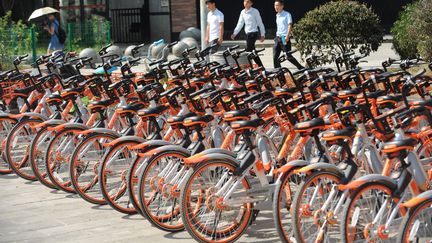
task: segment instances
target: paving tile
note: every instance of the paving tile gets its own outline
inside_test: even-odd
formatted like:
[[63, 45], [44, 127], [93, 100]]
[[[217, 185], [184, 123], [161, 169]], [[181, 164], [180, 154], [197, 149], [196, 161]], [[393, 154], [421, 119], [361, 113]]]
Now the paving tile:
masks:
[[[182, 232], [173, 234], [161, 231], [154, 227], [140, 215], [123, 215], [107, 206], [97, 206], [89, 204], [77, 196], [49, 189], [38, 183], [29, 183], [12, 175], [1, 176], [0, 177], [0, 242], [45, 242], [49, 243], [68, 242], [156, 242], [160, 243], [171, 242], [181, 243], [192, 241], [187, 232]], [[271, 209], [263, 211], [255, 222], [241, 238], [238, 242], [274, 242], [279, 240], [274, 228]]]

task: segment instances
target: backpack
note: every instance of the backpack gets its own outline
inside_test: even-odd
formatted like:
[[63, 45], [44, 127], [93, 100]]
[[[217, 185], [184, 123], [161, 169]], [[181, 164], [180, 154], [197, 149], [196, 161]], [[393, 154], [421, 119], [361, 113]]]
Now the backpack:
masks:
[[58, 28], [56, 32], [54, 33], [56, 34], [58, 38], [60, 43], [63, 44], [66, 42], [67, 36], [65, 30], [59, 25], [58, 24]]

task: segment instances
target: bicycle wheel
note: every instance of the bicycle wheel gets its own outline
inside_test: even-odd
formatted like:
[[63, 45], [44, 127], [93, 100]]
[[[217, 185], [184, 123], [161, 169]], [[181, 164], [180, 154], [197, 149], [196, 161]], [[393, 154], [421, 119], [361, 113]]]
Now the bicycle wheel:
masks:
[[103, 143], [109, 143], [118, 137], [108, 134], [92, 134], [84, 139], [82, 142], [78, 144], [72, 155], [69, 170], [69, 174], [74, 190], [82, 198], [88, 202], [101, 205], [107, 203], [102, 194], [100, 188], [98, 174], [100, 164], [105, 154], [110, 149], [103, 147]]
[[6, 139], [8, 135], [11, 131], [14, 126], [16, 125], [17, 121], [14, 119], [3, 117], [1, 118], [0, 119], [0, 174], [9, 174], [13, 172], [8, 163], [6, 160], [4, 152]]
[[[215, 160], [204, 162], [197, 166], [186, 180], [185, 184], [181, 191], [180, 203], [182, 219], [187, 230], [194, 239], [200, 242], [232, 242], [240, 238], [247, 228], [252, 218], [253, 203], [244, 203], [241, 198], [227, 198], [237, 200], [238, 205], [224, 205], [223, 196], [216, 196], [215, 194], [219, 188], [231, 179], [235, 180], [231, 174], [237, 167], [236, 163], [229, 161], [221, 161]], [[239, 182], [237, 186], [232, 188], [234, 194], [243, 192], [251, 187], [248, 181], [245, 177]]]
[[423, 202], [415, 207], [410, 209], [404, 219], [401, 225], [399, 232], [400, 233], [397, 242], [409, 243], [410, 242], [432, 242], [432, 199], [428, 199]]
[[138, 194], [139, 196], [139, 181], [138, 177], [142, 174], [146, 163], [147, 163], [147, 158], [145, 157], [138, 156], [132, 164], [129, 170], [128, 171], [126, 182], [127, 182], [127, 190], [130, 201], [134, 208], [136, 208], [139, 213], [143, 216], [144, 216], [144, 214], [141, 209]]
[[190, 156], [181, 151], [171, 151], [157, 154], [148, 159], [144, 169], [139, 178], [139, 196], [140, 208], [144, 215], [153, 225], [162, 230], [170, 232], [175, 232], [183, 230], [184, 228], [180, 213], [179, 196], [180, 196], [179, 181], [186, 176], [187, 169], [181, 165], [182, 161], [186, 157]]
[[132, 214], [137, 213], [137, 209], [130, 203], [130, 199], [127, 190], [126, 175], [136, 157], [136, 153], [128, 149], [128, 145], [135, 145], [135, 142], [123, 142], [125, 143], [120, 143], [111, 148], [104, 158], [99, 169], [100, 187], [102, 194], [105, 199], [112, 208], [124, 214]]
[[300, 184], [304, 178], [304, 176], [294, 173], [294, 168], [289, 172], [284, 174], [281, 179], [275, 190], [273, 202], [273, 213], [275, 225], [279, 235], [280, 239], [284, 242], [295, 242], [295, 240], [292, 225], [292, 216], [291, 212], [292, 204], [294, 197], [296, 191], [297, 191]]
[[29, 158], [30, 156], [30, 164], [33, 172], [36, 177], [41, 183], [49, 188], [58, 189], [51, 181], [47, 175], [46, 162], [45, 164], [46, 155], [46, 151], [50, 143], [55, 136], [55, 132], [51, 131], [48, 131], [47, 127], [44, 127], [37, 133], [31, 144]]
[[49, 145], [46, 152], [45, 159], [45, 165], [47, 169], [47, 173], [49, 178], [54, 185], [60, 190], [70, 193], [75, 193], [75, 190], [72, 186], [71, 179], [70, 181], [69, 164], [73, 153], [76, 147], [84, 138], [84, 136], [75, 134], [76, 130], [72, 129], [66, 129], [56, 134], [56, 135], [52, 140]]
[[[299, 186], [294, 198], [292, 208], [292, 219], [294, 234], [295, 238], [301, 242], [315, 242], [318, 238], [322, 238], [319, 234], [325, 220], [331, 212], [327, 211], [320, 211], [327, 200], [334, 186], [338, 185], [342, 177], [334, 173], [323, 171], [317, 171], [306, 177]], [[324, 242], [338, 241], [340, 237], [339, 234], [339, 229], [336, 224], [330, 224], [326, 221], [325, 232], [326, 230], [325, 239], [320, 239], [317, 241], [326, 241]], [[326, 208], [333, 208], [338, 201], [339, 200], [332, 200], [330, 205]]]
[[[378, 242], [394, 242], [396, 239], [397, 231], [384, 232], [383, 226], [387, 218], [389, 217], [394, 205], [396, 204], [393, 198], [391, 189], [385, 185], [378, 183], [372, 184], [364, 185], [351, 193], [346, 202], [341, 217], [340, 229], [342, 242], [369, 242], [373, 241]], [[380, 210], [382, 210], [380, 217], [376, 223], [372, 224]], [[383, 209], [384, 202], [386, 205]]]
[[31, 127], [43, 122], [39, 119], [26, 119], [17, 123], [15, 127], [10, 132], [6, 139], [5, 150], [5, 157], [11, 169], [19, 176], [24, 179], [31, 181], [36, 181], [37, 179], [32, 170], [30, 164], [29, 154], [31, 143], [36, 135], [36, 130]]

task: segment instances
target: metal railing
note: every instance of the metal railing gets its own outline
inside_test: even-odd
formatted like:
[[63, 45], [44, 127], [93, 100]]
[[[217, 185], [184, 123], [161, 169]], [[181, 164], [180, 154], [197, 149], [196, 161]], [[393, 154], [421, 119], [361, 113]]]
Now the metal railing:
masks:
[[[51, 38], [47, 32], [42, 26], [32, 26], [17, 34], [12, 28], [0, 31], [0, 70], [5, 70], [11, 67], [13, 59], [18, 55], [29, 54], [33, 62], [35, 61], [37, 57], [47, 53], [47, 48]], [[66, 31], [67, 35], [66, 43], [64, 44], [65, 50], [78, 52], [83, 49], [90, 47], [98, 50], [103, 46], [111, 42], [111, 23], [108, 21], [90, 21], [82, 23], [69, 23], [61, 27]]]

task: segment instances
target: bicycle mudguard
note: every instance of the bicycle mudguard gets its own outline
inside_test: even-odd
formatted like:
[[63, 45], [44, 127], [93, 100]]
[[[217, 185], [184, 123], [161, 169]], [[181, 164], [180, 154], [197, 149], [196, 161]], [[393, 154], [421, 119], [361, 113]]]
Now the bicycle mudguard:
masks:
[[29, 126], [34, 129], [36, 128], [36, 129], [48, 127], [55, 127], [59, 125], [65, 124], [66, 122], [67, 121], [56, 119], [53, 119], [46, 121], [36, 125], [32, 126]]
[[163, 146], [172, 145], [174, 145], [173, 144], [164, 140], [149, 140], [151, 141], [146, 141], [137, 145], [130, 146], [129, 149], [134, 150], [143, 150], [150, 151], [148, 150], [149, 148], [151, 149]]
[[49, 120], [49, 118], [41, 114], [33, 112], [25, 112], [27, 113], [15, 114], [9, 114], [9, 118], [16, 119], [20, 119], [24, 117], [39, 119], [45, 121]]
[[387, 186], [389, 189], [394, 190], [398, 187], [395, 181], [389, 177], [377, 174], [372, 174], [370, 175], [366, 175], [359, 178], [345, 185], [341, 184], [337, 186], [340, 191], [348, 190], [352, 190], [357, 189], [365, 185], [374, 184], [379, 184]]
[[221, 147], [223, 143], [223, 134], [224, 134], [222, 130], [218, 125], [216, 128], [212, 130], [211, 135], [212, 141], [213, 139], [214, 147]]
[[191, 157], [198, 157], [214, 153], [223, 154], [231, 156], [234, 158], [238, 157], [237, 156], [237, 154], [231, 151], [225, 149], [217, 148], [213, 148], [205, 150], [204, 151], [193, 156]]
[[324, 171], [334, 173], [341, 177], [345, 177], [344, 176], [343, 170], [342, 170], [336, 166], [337, 165], [321, 162], [320, 163], [316, 163], [308, 165], [296, 170], [296, 173], [306, 173], [314, 171]]
[[155, 148], [145, 153], [141, 153], [140, 156], [142, 157], [151, 156], [164, 152], [168, 152], [177, 151], [185, 154], [187, 158], [188, 157], [189, 157], [191, 153], [190, 151], [180, 146], [176, 145], [165, 145], [167, 146], [163, 146]]
[[58, 132], [64, 130], [69, 129], [73, 130], [84, 131], [89, 129], [89, 127], [83, 124], [77, 123], [65, 123], [58, 126], [52, 127], [47, 127], [48, 131], [54, 131]]
[[13, 114], [7, 113], [0, 113], [0, 120], [2, 118], [6, 118], [11, 119], [15, 121], [17, 121], [17, 119], [16, 118], [12, 118], [9, 116]]
[[233, 162], [238, 165], [240, 165], [240, 160], [239, 162], [236, 158], [226, 154], [218, 153], [211, 153], [204, 155], [198, 154], [191, 157], [187, 158], [184, 159], [185, 166], [193, 167], [194, 166], [199, 164], [200, 163], [206, 162], [212, 160], [229, 161]]
[[84, 135], [86, 136], [90, 134], [106, 134], [118, 137], [122, 137], [120, 136], [122, 135], [112, 130], [104, 128], [94, 128], [86, 130], [82, 131], [76, 133], [80, 135]]
[[102, 145], [105, 147], [111, 147], [124, 142], [133, 142], [139, 144], [137, 143], [142, 143], [146, 141], [145, 139], [140, 137], [134, 136], [124, 136], [126, 137], [121, 137], [114, 140], [108, 143]]
[[299, 168], [310, 165], [310, 163], [304, 160], [294, 160], [277, 169], [273, 170], [273, 173], [276, 174], [280, 174], [289, 172], [293, 169]]
[[425, 201], [428, 200], [432, 199], [432, 191], [431, 190], [424, 192], [415, 197], [401, 205], [407, 208], [413, 208], [419, 205]]

